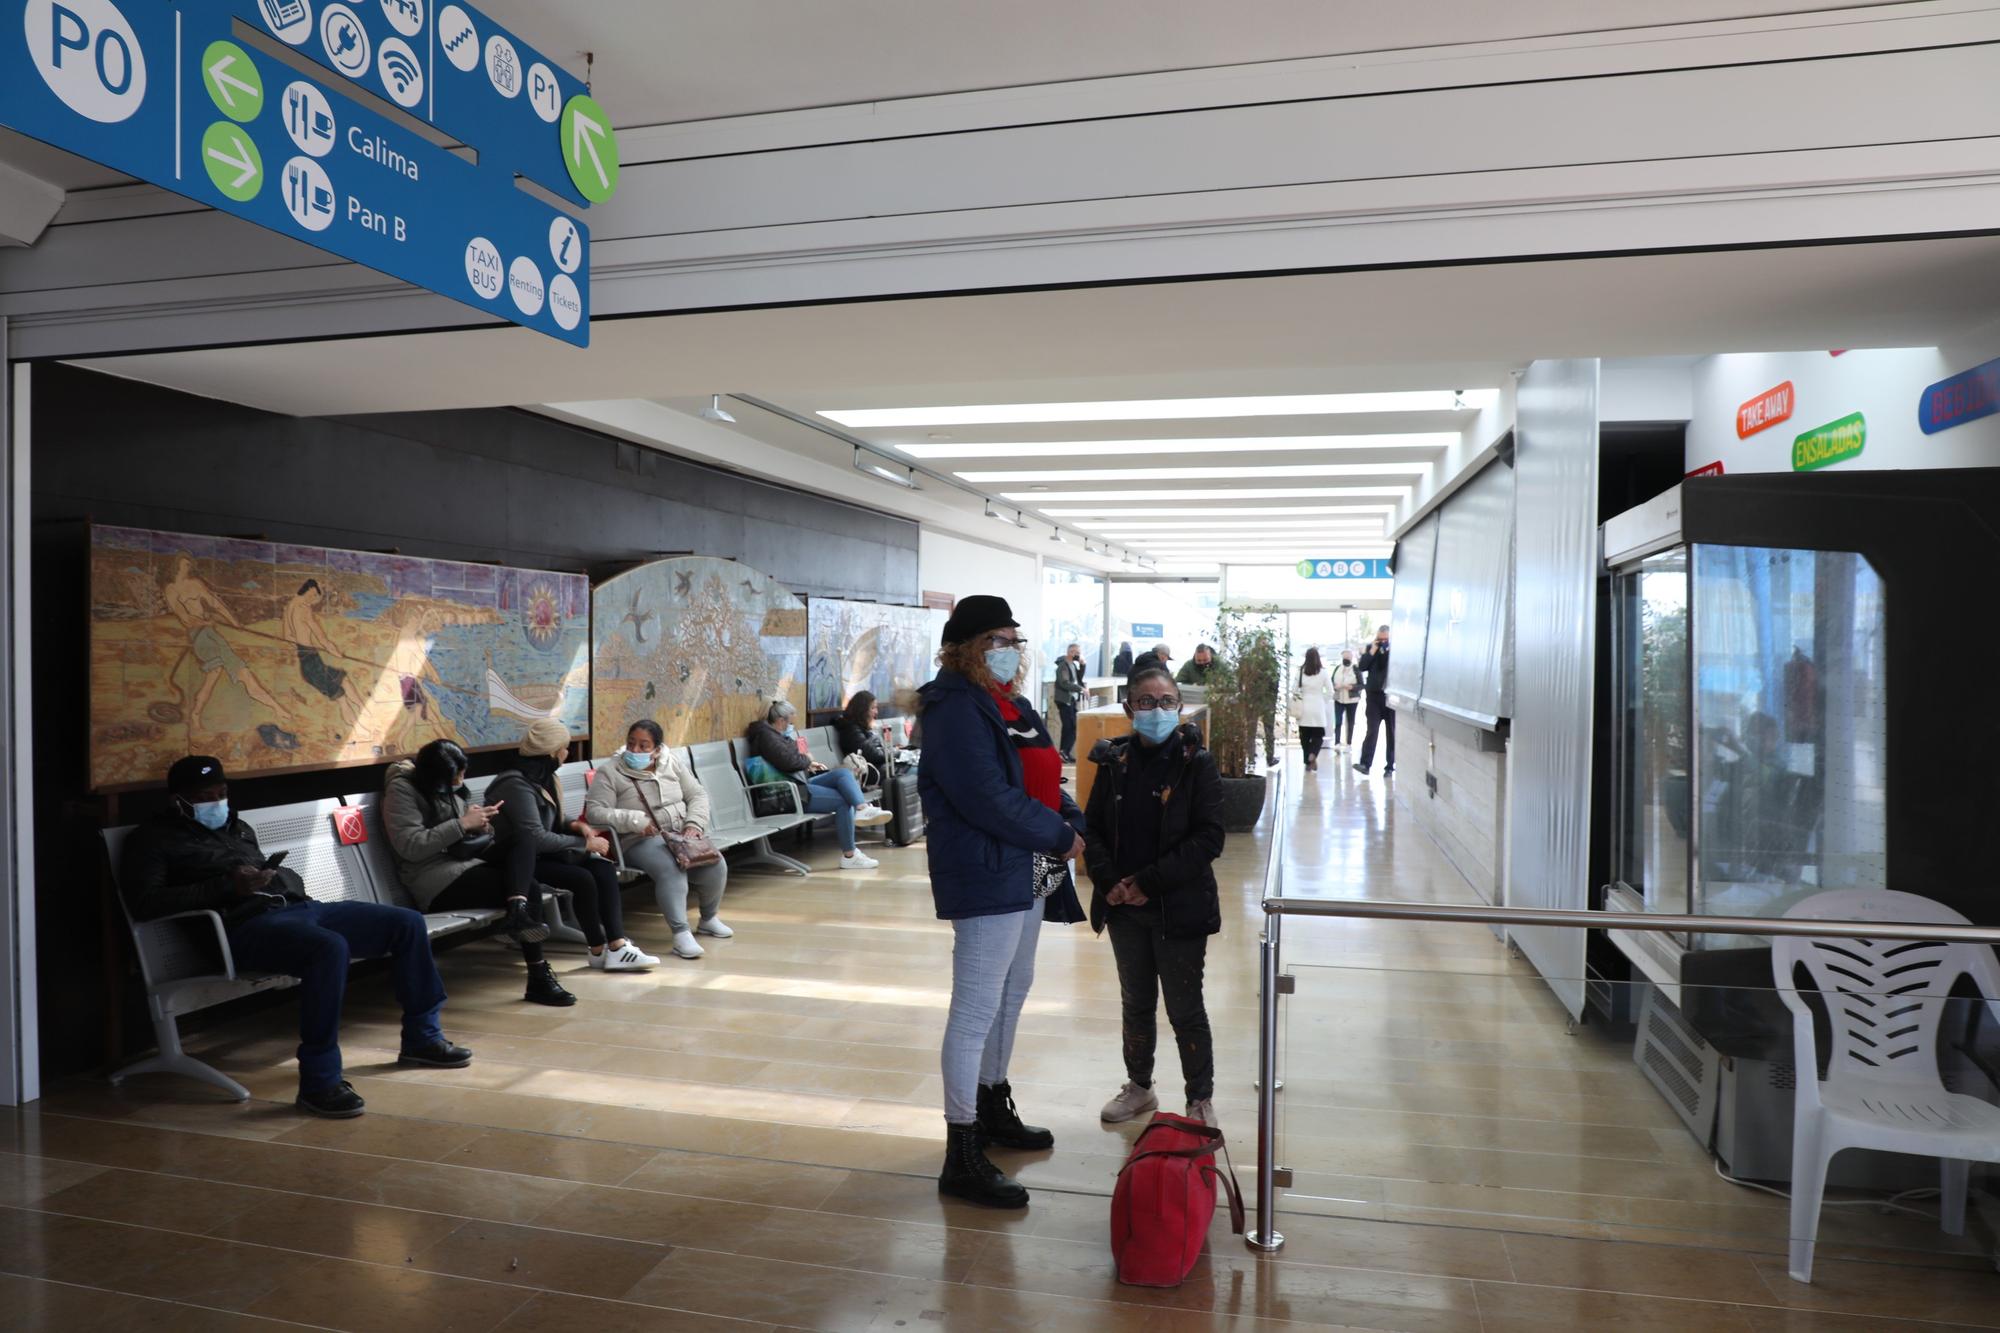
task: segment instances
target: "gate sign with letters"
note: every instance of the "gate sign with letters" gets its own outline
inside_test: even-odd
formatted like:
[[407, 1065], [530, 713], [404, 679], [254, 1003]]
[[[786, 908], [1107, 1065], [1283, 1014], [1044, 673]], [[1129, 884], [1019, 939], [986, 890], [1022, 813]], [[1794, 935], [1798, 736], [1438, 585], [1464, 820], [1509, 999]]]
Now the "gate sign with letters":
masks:
[[[0, 0], [20, 7], [19, 22], [0, 19], [0, 125], [491, 314], [581, 346], [588, 344], [588, 231], [576, 217], [519, 189], [517, 175], [579, 205], [610, 197], [620, 165], [608, 118], [579, 82], [468, 5], [420, 0]], [[477, 152], [470, 162], [376, 108], [385, 102]], [[327, 72], [305, 75], [272, 52], [287, 49]]]
[[2000, 412], [2000, 359], [1996, 359], [1927, 386], [1920, 396], [1918, 410], [1919, 428], [1926, 434], [1933, 434]]
[[1388, 579], [1394, 577], [1389, 559], [1351, 558], [1333, 558], [1329, 559], [1301, 559], [1296, 568], [1300, 577], [1310, 579]]

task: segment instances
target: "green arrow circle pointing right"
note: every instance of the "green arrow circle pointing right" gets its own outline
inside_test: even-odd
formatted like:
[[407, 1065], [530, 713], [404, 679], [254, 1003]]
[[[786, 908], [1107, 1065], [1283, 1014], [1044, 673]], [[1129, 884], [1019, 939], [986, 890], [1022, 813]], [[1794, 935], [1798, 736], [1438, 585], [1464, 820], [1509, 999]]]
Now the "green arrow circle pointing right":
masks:
[[619, 175], [619, 154], [610, 118], [592, 97], [577, 94], [565, 105], [559, 124], [562, 151], [569, 174], [578, 191], [592, 203], [603, 203], [615, 192]]
[[218, 121], [211, 125], [204, 134], [201, 144], [203, 163], [212, 182], [223, 195], [237, 202], [246, 202], [257, 195], [263, 180], [261, 157], [249, 134], [239, 126], [228, 121]]

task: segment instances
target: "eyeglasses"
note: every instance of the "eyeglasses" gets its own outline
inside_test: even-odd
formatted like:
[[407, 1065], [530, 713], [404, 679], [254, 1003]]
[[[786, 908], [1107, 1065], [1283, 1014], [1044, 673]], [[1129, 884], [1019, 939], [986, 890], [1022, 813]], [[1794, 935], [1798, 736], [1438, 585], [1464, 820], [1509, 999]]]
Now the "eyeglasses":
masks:
[[1179, 712], [1182, 708], [1182, 701], [1177, 698], [1158, 698], [1146, 696], [1132, 698], [1131, 704], [1135, 712], [1158, 711]]
[[1023, 638], [1006, 637], [994, 635], [987, 640], [989, 648], [1008, 649], [1024, 649], [1029, 646], [1029, 641]]

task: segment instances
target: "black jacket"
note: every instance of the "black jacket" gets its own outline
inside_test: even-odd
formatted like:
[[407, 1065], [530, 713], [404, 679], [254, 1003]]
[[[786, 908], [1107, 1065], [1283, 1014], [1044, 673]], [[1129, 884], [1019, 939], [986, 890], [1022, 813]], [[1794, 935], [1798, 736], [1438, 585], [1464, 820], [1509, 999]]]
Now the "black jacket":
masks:
[[1053, 692], [1054, 701], [1060, 706], [1073, 707], [1080, 701], [1084, 691], [1085, 669], [1082, 660], [1073, 662], [1066, 656], [1056, 662]]
[[[1225, 846], [1221, 776], [1212, 755], [1201, 744], [1199, 728], [1185, 723], [1166, 744], [1177, 747], [1176, 762], [1163, 789], [1159, 844], [1154, 861], [1134, 876], [1143, 893], [1160, 902], [1167, 937], [1192, 938], [1220, 933], [1219, 892], [1212, 865]], [[1119, 807], [1125, 797], [1127, 760], [1135, 739], [1130, 735], [1099, 741], [1088, 757], [1100, 766], [1086, 813], [1086, 867], [1094, 885], [1090, 914], [1093, 930], [1102, 932], [1108, 908], [1104, 898], [1117, 882]]]
[[1359, 655], [1356, 664], [1357, 673], [1366, 692], [1372, 694], [1379, 694], [1385, 692], [1389, 677], [1390, 663], [1390, 650], [1386, 647], [1379, 647], [1372, 653], [1365, 651]]
[[880, 734], [858, 725], [843, 715], [833, 723], [834, 735], [842, 757], [858, 752], [886, 775], [890, 767]]
[[[233, 815], [223, 830], [211, 831], [176, 809], [170, 809], [137, 826], [123, 846], [120, 886], [132, 915], [142, 921], [188, 911], [215, 910], [234, 923], [277, 905], [268, 896], [238, 896], [231, 871], [238, 865], [261, 866], [264, 860], [254, 829]], [[301, 877], [291, 868], [280, 866], [263, 894], [277, 894], [289, 902], [308, 899]]]
[[559, 806], [552, 803], [549, 795], [519, 770], [508, 770], [496, 776], [481, 799], [488, 804], [505, 801], [497, 819], [497, 840], [516, 847], [524, 840], [535, 846], [537, 855], [558, 856], [567, 852], [581, 853], [585, 845], [582, 837], [569, 832]]
[[765, 721], [759, 720], [751, 722], [746, 731], [746, 740], [752, 754], [763, 759], [779, 772], [803, 783], [814, 760], [799, 751], [796, 741]]
[[1115, 657], [1113, 663], [1113, 674], [1122, 677], [1129, 677], [1134, 667], [1134, 654], [1130, 649], [1119, 652]]

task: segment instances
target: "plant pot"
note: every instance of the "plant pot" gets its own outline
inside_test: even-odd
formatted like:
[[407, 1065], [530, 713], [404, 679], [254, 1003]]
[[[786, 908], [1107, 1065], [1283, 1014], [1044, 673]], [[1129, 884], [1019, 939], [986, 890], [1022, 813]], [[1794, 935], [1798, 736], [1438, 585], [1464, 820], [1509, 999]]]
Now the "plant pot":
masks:
[[1226, 831], [1236, 833], [1253, 830], [1261, 815], [1266, 800], [1267, 780], [1263, 774], [1243, 777], [1225, 777], [1221, 779], [1223, 791], [1223, 818]]

